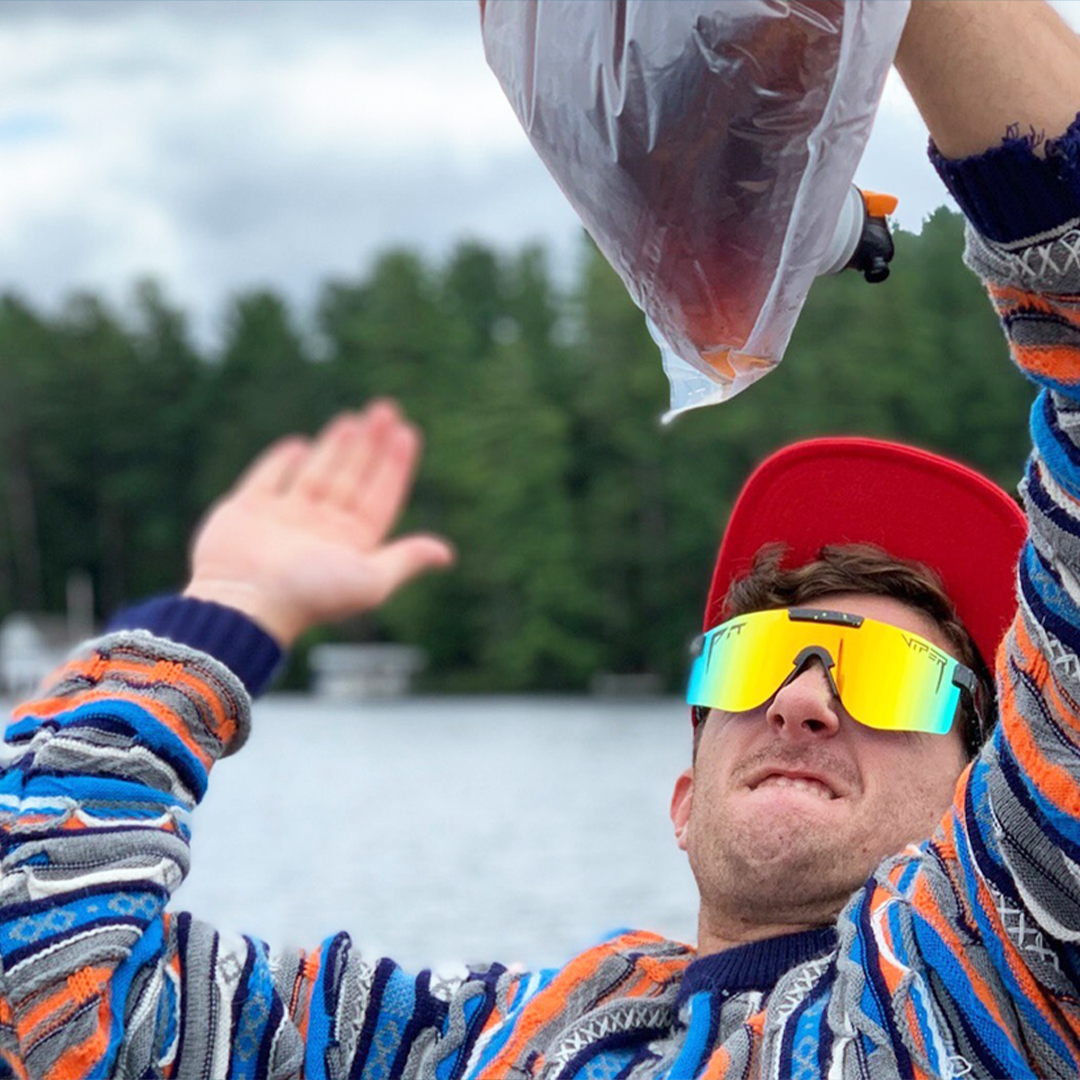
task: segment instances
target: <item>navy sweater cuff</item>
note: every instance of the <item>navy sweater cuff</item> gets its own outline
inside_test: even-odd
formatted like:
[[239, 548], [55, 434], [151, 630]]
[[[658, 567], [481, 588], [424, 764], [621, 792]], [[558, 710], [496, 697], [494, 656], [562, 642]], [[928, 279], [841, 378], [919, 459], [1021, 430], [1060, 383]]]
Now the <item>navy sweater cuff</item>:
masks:
[[945, 159], [931, 141], [930, 158], [946, 186], [976, 230], [985, 238], [1000, 243], [1037, 240], [1040, 235], [1057, 230], [1063, 225], [1080, 217], [1080, 119], [1079, 115], [1062, 137], [1045, 142], [1045, 157], [1038, 157], [1033, 150], [1040, 140], [1036, 135], [1023, 135], [1011, 128], [1000, 145], [981, 154], [958, 160]]
[[275, 640], [253, 621], [235, 609], [212, 602], [166, 594], [121, 610], [110, 619], [105, 632], [129, 629], [140, 629], [207, 653], [226, 666], [239, 678], [253, 697], [264, 691], [271, 681], [285, 653]]

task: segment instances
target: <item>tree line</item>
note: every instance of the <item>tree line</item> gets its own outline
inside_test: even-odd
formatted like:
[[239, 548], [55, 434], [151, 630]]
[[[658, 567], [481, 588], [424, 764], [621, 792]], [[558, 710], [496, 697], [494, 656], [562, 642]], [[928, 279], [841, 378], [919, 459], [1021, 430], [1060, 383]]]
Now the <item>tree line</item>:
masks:
[[[0, 299], [0, 616], [16, 610], [63, 610], [67, 574], [82, 569], [93, 579], [99, 618], [125, 603], [183, 583], [188, 543], [201, 513], [265, 444], [287, 431], [314, 431], [337, 410], [377, 395], [393, 395], [426, 432], [426, 456], [403, 528], [440, 531], [460, 549], [455, 571], [414, 584], [377, 613], [308, 638], [418, 643], [428, 654], [427, 687], [440, 690], [580, 690], [596, 672], [657, 672], [672, 689], [685, 678], [686, 644], [697, 630], [719, 534], [738, 488], [757, 460], [786, 442], [818, 433], [860, 433], [909, 441], [965, 459], [1011, 490], [1024, 462], [1029, 391], [1006, 359], [1005, 344], [977, 280], [961, 265], [962, 219], [942, 209], [915, 235], [899, 233], [892, 278], [876, 287], [848, 273], [815, 284], [783, 365], [735, 401], [658, 425], [668, 394], [656, 348], [617, 277], [586, 241], [571, 286], [557, 288], [543, 250], [531, 247], [509, 254], [466, 242], [438, 265], [409, 250], [388, 250], [362, 277], [325, 283], [305, 328], [281, 296], [265, 289], [231, 298], [222, 343], [212, 351], [196, 345], [184, 316], [152, 281], [138, 285], [132, 311], [122, 315], [91, 293], [76, 295], [51, 315], [13, 294]], [[303, 647], [290, 679], [303, 680]]]

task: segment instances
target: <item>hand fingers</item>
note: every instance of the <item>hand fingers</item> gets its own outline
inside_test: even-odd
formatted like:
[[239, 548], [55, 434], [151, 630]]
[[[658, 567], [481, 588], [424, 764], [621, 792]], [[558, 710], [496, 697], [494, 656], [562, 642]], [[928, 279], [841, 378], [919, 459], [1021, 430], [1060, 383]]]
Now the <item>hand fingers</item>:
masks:
[[327, 498], [343, 510], [351, 511], [361, 490], [382, 452], [383, 445], [392, 431], [403, 423], [397, 407], [390, 401], [379, 401], [373, 403], [361, 414], [355, 436], [350, 440], [328, 489]]
[[365, 481], [357, 491], [352, 510], [368, 529], [373, 542], [378, 542], [389, 531], [399, 514], [411, 488], [413, 476], [419, 459], [422, 442], [419, 431], [410, 425], [400, 424], [388, 433]]
[[241, 498], [277, 495], [285, 491], [291, 479], [310, 453], [309, 441], [298, 436], [289, 436], [274, 443], [260, 454], [236, 482], [233, 490]]
[[343, 459], [346, 455], [350, 441], [355, 437], [359, 419], [354, 413], [342, 413], [331, 420], [321, 431], [312, 445], [311, 452], [294, 476], [289, 492], [317, 501], [325, 498]]
[[380, 444], [396, 423], [400, 423], [400, 415], [395, 404], [385, 400], [372, 402], [362, 413], [341, 413], [326, 425], [315, 440], [310, 456], [296, 475], [292, 487], [293, 493], [310, 500], [331, 502], [343, 508], [351, 502], [357, 487], [379, 452]]
[[399, 587], [418, 575], [433, 570], [449, 567], [455, 560], [456, 554], [452, 546], [440, 537], [429, 535], [414, 535], [401, 538], [381, 548], [373, 558], [372, 564], [382, 587], [382, 597], [379, 602], [389, 596]]

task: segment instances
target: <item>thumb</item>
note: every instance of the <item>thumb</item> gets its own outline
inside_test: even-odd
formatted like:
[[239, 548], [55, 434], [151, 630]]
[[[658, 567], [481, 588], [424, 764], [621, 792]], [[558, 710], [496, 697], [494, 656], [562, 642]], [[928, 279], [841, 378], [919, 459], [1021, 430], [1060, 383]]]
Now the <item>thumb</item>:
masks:
[[386, 597], [413, 578], [432, 570], [447, 568], [456, 560], [456, 554], [452, 546], [441, 538], [430, 535], [414, 535], [401, 538], [384, 546], [372, 559]]

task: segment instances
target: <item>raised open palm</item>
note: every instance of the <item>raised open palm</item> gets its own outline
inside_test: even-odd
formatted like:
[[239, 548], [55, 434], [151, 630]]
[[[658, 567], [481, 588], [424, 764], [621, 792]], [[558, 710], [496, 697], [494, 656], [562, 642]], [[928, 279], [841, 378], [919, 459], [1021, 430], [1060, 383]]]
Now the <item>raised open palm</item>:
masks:
[[452, 548], [441, 538], [421, 534], [386, 540], [410, 492], [422, 442], [418, 431], [404, 420], [393, 402], [377, 400], [360, 413], [341, 413], [312, 441], [293, 436], [275, 443], [256, 459], [232, 490], [214, 506], [197, 534], [192, 556], [192, 579], [186, 594], [232, 606], [251, 616], [286, 646], [310, 626], [347, 617], [378, 606], [403, 583], [428, 570], [448, 566], [454, 559]]

